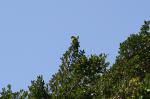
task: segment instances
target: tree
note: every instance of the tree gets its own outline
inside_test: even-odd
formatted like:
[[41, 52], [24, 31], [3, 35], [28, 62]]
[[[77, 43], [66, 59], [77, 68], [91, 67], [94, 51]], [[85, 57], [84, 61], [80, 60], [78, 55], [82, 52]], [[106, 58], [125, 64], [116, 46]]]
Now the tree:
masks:
[[92, 91], [92, 87], [98, 79], [100, 77], [106, 72], [106, 67], [110, 64], [104, 59], [106, 59], [106, 55], [104, 54], [96, 55], [92, 55], [89, 57], [86, 56], [84, 50], [79, 50], [79, 48], [80, 46], [78, 41], [79, 37], [75, 37], [73, 36], [71, 37], [72, 41], [71, 45], [69, 48], [65, 53], [61, 59], [62, 61], [62, 63], [58, 72], [54, 75], [50, 81], [50, 85], [53, 97], [70, 98], [74, 98], [93, 97], [94, 93], [95, 94], [93, 90]]
[[45, 84], [44, 79], [43, 81], [43, 76], [37, 76], [37, 79], [32, 81], [28, 91], [21, 90], [17, 92], [13, 92], [11, 89], [11, 85], [8, 85], [7, 88], [2, 88], [2, 92], [0, 92], [0, 99], [57, 99], [95, 99], [150, 99], [150, 33], [149, 29], [150, 21], [145, 21], [141, 28], [140, 33], [130, 35], [125, 41], [120, 44], [119, 52], [115, 62], [108, 70], [109, 63], [106, 60], [106, 54], [92, 55], [86, 56], [85, 51], [80, 49], [79, 37], [71, 37], [72, 40], [71, 45], [68, 49], [63, 55], [61, 59], [61, 63], [58, 72], [53, 75], [48, 84]]
[[2, 92], [0, 92], [0, 96], [1, 94], [0, 99], [26, 99], [28, 94], [28, 92], [23, 90], [23, 89], [18, 92], [13, 92], [11, 88], [11, 85], [9, 84], [8, 83], [7, 88], [2, 88]]
[[[120, 48], [119, 55], [117, 59], [117, 63], [119, 61], [126, 63], [126, 65], [130, 65], [129, 69], [130, 67], [131, 69], [131, 65], [132, 66], [136, 67], [133, 69], [140, 67], [141, 67], [141, 69], [145, 72], [149, 73], [150, 71], [150, 53], [149, 55], [150, 47], [150, 36], [149, 27], [150, 21], [145, 21], [143, 26], [141, 27], [141, 31], [137, 34], [132, 34], [129, 38], [128, 36], [127, 40], [120, 44]], [[142, 75], [141, 73], [140, 75]]]
[[[149, 97], [149, 92], [147, 92], [147, 89], [150, 89], [150, 86], [145, 83], [149, 81], [145, 78], [150, 71], [150, 47], [150, 36], [149, 27], [150, 21], [145, 21], [141, 28], [141, 30], [139, 33], [130, 35], [125, 41], [120, 44], [119, 53], [119, 55], [117, 56], [115, 64], [103, 75], [95, 86], [94, 88], [96, 89], [97, 87], [97, 93], [99, 98], [140, 98]], [[146, 87], [144, 86], [147, 85]]]
[[9, 84], [8, 83], [7, 88], [2, 88], [2, 92], [1, 93], [0, 92], [1, 96], [0, 98], [3, 99], [13, 99], [14, 97], [13, 93], [11, 89], [11, 85]]
[[49, 99], [50, 98], [49, 89], [48, 91], [48, 87], [49, 86], [45, 85], [44, 79], [43, 81], [43, 76], [37, 76], [37, 80], [35, 80], [31, 81], [31, 86], [29, 86], [29, 93], [28, 98], [31, 99]]

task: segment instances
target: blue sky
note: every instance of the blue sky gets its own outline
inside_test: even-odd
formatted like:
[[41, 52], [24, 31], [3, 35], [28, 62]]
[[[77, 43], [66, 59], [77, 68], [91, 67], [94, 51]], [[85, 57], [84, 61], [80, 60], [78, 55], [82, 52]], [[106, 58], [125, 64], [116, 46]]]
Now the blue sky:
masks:
[[36, 75], [42, 74], [46, 82], [50, 79], [52, 74], [54, 74], [58, 70], [60, 62], [60, 58], [70, 45], [70, 37], [73, 35], [80, 35], [81, 49], [85, 49], [87, 55], [104, 53], [108, 54], [108, 60], [113, 63], [117, 54], [120, 42], [124, 41], [131, 33], [137, 33], [142, 25], [144, 20], [149, 20], [150, 15], [149, 11], [149, 7], [150, 1], [148, 0], [97, 0], [1, 0], [0, 3], [0, 88], [5, 87], [8, 83], [12, 84], [12, 90], [27, 89], [28, 84], [30, 86], [30, 81], [36, 79]]

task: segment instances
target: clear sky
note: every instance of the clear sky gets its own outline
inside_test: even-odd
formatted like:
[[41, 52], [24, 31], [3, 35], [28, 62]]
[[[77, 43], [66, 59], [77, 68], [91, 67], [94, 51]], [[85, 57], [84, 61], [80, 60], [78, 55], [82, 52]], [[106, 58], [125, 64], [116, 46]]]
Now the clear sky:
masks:
[[150, 0], [0, 0], [0, 88], [5, 87], [8, 83], [12, 84], [12, 90], [27, 89], [28, 84], [30, 86], [30, 81], [36, 79], [36, 76], [42, 74], [46, 82], [50, 79], [52, 74], [54, 74], [58, 70], [60, 62], [60, 58], [70, 45], [70, 37], [73, 35], [80, 35], [81, 49], [85, 49], [87, 55], [104, 53], [108, 54], [108, 60], [113, 63], [117, 54], [120, 42], [124, 41], [130, 34], [138, 32], [144, 20], [150, 20]]

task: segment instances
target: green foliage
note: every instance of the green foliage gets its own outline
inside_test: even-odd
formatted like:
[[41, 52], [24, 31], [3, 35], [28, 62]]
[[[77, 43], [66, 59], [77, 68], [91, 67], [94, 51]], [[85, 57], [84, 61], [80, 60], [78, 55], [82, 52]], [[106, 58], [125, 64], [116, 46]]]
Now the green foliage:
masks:
[[1, 95], [0, 99], [26, 99], [28, 94], [28, 92], [23, 90], [21, 90], [18, 92], [12, 92], [11, 85], [9, 84], [8, 83], [7, 88], [2, 88], [2, 92], [0, 94]]
[[95, 55], [92, 55], [89, 57], [86, 56], [84, 50], [79, 50], [80, 44], [79, 46], [78, 37], [70, 37], [72, 38], [72, 42], [70, 47], [69, 48], [65, 53], [61, 59], [62, 61], [62, 63], [58, 72], [54, 75], [50, 81], [50, 87], [52, 92], [52, 96], [55, 97], [73, 98], [74, 97], [78, 98], [87, 97], [92, 97], [90, 96], [94, 94], [94, 91], [91, 89], [99, 77], [101, 77], [102, 74], [106, 72], [106, 67], [108, 66], [108, 62], [105, 62], [106, 55], [104, 54], [100, 54], [99, 56]]
[[2, 88], [1, 97], [1, 99], [12, 99], [14, 97], [11, 89], [11, 85], [10, 84], [6, 86], [8, 87], [6, 88]]
[[119, 60], [126, 61], [124, 62], [128, 65], [140, 65], [142, 69], [146, 72], [150, 72], [150, 63], [149, 65], [150, 61], [150, 56], [149, 52], [150, 48], [150, 38], [149, 27], [150, 21], [146, 22], [145, 20], [145, 24], [141, 27], [141, 31], [137, 34], [133, 34], [129, 37], [128, 38], [127, 40], [120, 44], [120, 48], [119, 55], [117, 61], [121, 61]]
[[[148, 81], [149, 80], [144, 80], [145, 76], [149, 73], [150, 73], [150, 37], [149, 26], [150, 22], [148, 21], [147, 23], [145, 20], [145, 24], [141, 27], [141, 31], [139, 33], [130, 35], [130, 37], [129, 37], [122, 43], [120, 45], [119, 55], [117, 57], [115, 64], [111, 67], [106, 76], [104, 74], [103, 79], [107, 79], [105, 80], [103, 80], [100, 84], [103, 82], [104, 82], [104, 88], [101, 88], [102, 86], [99, 87], [104, 91], [102, 91], [104, 96], [115, 98], [126, 98], [130, 99], [131, 98], [136, 99], [145, 97], [145, 95], [144, 96], [145, 91], [143, 89], [143, 88], [146, 84], [144, 83]], [[147, 94], [146, 94], [147, 97], [149, 95]], [[143, 90], [144, 92], [142, 94]], [[104, 93], [108, 92], [107, 93], [107, 94]]]
[[48, 86], [46, 86], [42, 76], [37, 76], [37, 80], [31, 81], [31, 86], [29, 86], [29, 94], [28, 95], [29, 99], [46, 99], [50, 98], [50, 95], [48, 91], [49, 91], [48, 88]]
[[119, 55], [117, 56], [115, 64], [101, 77], [95, 85], [94, 88], [96, 90], [96, 94], [98, 98], [111, 98], [119, 99], [117, 98], [137, 99], [148, 99], [150, 98], [149, 95], [150, 93], [146, 91], [148, 90], [149, 92], [149, 87], [147, 83], [149, 82], [149, 79], [147, 78], [147, 74], [149, 74], [150, 70], [150, 37], [149, 26], [150, 22], [148, 21], [147, 23], [145, 20], [145, 24], [141, 27], [141, 31], [139, 33], [130, 35], [124, 42], [120, 44]]
[[150, 34], [149, 27], [150, 21], [145, 21], [141, 28], [141, 30], [139, 33], [130, 35], [125, 41], [120, 44], [119, 52], [116, 58], [116, 62], [108, 69], [109, 64], [106, 60], [106, 54], [94, 55], [86, 56], [85, 51], [80, 49], [79, 37], [72, 36], [71, 39], [72, 40], [71, 45], [68, 49], [63, 55], [61, 59], [61, 63], [58, 72], [53, 75], [48, 84], [45, 84], [44, 79], [43, 81], [43, 76], [37, 76], [37, 79], [32, 81], [28, 91], [21, 90], [17, 92], [13, 92], [11, 89], [11, 85], [8, 85], [7, 88], [3, 88], [0, 94], [0, 99], [150, 99]]

